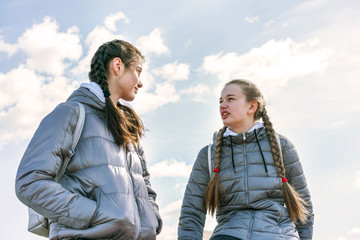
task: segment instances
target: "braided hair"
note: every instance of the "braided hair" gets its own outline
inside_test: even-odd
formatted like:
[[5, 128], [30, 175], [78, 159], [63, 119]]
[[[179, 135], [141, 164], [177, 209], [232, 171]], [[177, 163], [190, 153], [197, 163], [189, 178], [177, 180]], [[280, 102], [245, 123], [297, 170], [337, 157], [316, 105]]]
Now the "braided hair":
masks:
[[[245, 95], [248, 102], [254, 101], [258, 101], [258, 107], [254, 115], [254, 120], [258, 120], [262, 118], [265, 130], [268, 137], [274, 161], [278, 175], [281, 179], [286, 179], [284, 163], [281, 156], [280, 149], [272, 124], [265, 108], [265, 102], [261, 93], [255, 84], [247, 80], [237, 79], [227, 82], [225, 86], [232, 84], [236, 84], [240, 86], [244, 95]], [[287, 181], [283, 181], [283, 185], [284, 200], [290, 217], [295, 223], [299, 221], [305, 222], [309, 213], [306, 208], [307, 204]], [[216, 209], [220, 207], [220, 201], [223, 193], [218, 172], [214, 172], [209, 182], [204, 195], [205, 208], [213, 215]], [[215, 162], [215, 168], [219, 169], [220, 165], [222, 137], [226, 129], [225, 125], [219, 132], [217, 136], [216, 143], [214, 160]]]
[[91, 61], [90, 70], [88, 74], [90, 81], [95, 82], [100, 86], [103, 91], [105, 99], [105, 105], [104, 109], [107, 125], [114, 138], [115, 143], [120, 146], [124, 144], [127, 145], [131, 144], [135, 146], [144, 134], [144, 126], [142, 121], [135, 111], [129, 107], [120, 104], [119, 101], [115, 106], [110, 97], [111, 94], [109, 90], [107, 75], [109, 70], [109, 64], [114, 58], [119, 57], [124, 64], [126, 68], [130, 67], [141, 59], [143, 62], [144, 58], [140, 51], [134, 45], [122, 40], [112, 40], [114, 41], [107, 42], [101, 45], [95, 53]]

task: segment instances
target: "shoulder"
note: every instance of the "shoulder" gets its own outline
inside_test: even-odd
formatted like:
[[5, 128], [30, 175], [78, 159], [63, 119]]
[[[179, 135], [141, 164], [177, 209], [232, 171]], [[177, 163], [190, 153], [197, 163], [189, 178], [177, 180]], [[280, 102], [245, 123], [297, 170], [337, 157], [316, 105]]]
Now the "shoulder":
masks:
[[55, 107], [55, 109], [49, 114], [60, 114], [58, 113], [65, 114], [74, 114], [78, 112], [79, 112], [79, 107], [77, 103], [75, 102], [64, 102], [59, 104]]
[[209, 150], [214, 151], [215, 146], [213, 142], [212, 144], [208, 144], [202, 147], [199, 152], [197, 158], [207, 158], [208, 156], [209, 146], [210, 148], [211, 149]]
[[50, 126], [59, 125], [67, 125], [65, 124], [72, 125], [76, 125], [76, 124], [79, 114], [80, 109], [76, 102], [64, 102], [59, 104], [43, 119], [41, 123], [43, 125], [52, 125]]
[[280, 143], [281, 145], [282, 151], [284, 151], [295, 148], [295, 147], [292, 142], [287, 136], [280, 134], [278, 134], [280, 139]]

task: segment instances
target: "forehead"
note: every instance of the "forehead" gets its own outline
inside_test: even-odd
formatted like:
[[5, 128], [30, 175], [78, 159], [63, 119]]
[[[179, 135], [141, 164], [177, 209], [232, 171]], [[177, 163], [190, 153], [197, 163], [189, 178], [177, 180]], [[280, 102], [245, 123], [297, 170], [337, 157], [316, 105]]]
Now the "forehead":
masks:
[[241, 87], [237, 84], [228, 84], [230, 85], [226, 85], [221, 92], [221, 97], [225, 97], [229, 95], [242, 96], [243, 94]]

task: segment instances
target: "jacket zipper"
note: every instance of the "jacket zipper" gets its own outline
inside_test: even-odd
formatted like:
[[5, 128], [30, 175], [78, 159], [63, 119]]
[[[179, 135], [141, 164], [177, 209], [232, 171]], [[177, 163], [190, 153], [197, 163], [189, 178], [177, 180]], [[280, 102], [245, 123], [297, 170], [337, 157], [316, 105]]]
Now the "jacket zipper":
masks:
[[248, 170], [247, 161], [246, 142], [246, 137], [244, 133], [243, 138], [243, 142], [244, 140], [243, 147], [244, 160], [245, 170], [245, 191], [247, 207], [249, 206], [249, 198], [248, 194], [249, 196], [248, 187]]
[[253, 210], [251, 214], [252, 217], [251, 218], [249, 229], [248, 236], [247, 235], [247, 240], [250, 240], [251, 235], [254, 221], [255, 215], [255, 211]]

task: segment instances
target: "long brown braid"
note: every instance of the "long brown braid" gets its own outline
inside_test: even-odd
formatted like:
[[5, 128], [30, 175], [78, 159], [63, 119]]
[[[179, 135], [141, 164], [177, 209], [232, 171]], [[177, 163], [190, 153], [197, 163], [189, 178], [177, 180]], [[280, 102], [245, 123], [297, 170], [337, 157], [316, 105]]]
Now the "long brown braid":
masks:
[[268, 137], [276, 169], [280, 178], [285, 179], [282, 184], [285, 203], [291, 219], [296, 223], [299, 221], [301, 222], [305, 222], [309, 214], [308, 210], [306, 208], [307, 204], [295, 190], [286, 180], [285, 169], [282, 157], [281, 158], [280, 148], [278, 142], [276, 138], [275, 132], [268, 116], [265, 107], [262, 113], [262, 117], [264, 124], [265, 129]]
[[110, 97], [111, 94], [109, 90], [107, 78], [109, 64], [114, 58], [119, 57], [125, 65], [125, 68], [132, 67], [133, 64], [140, 60], [144, 61], [144, 58], [139, 50], [128, 42], [121, 40], [114, 40], [103, 44], [98, 48], [91, 61], [90, 71], [88, 75], [90, 80], [97, 83], [103, 91], [105, 98], [105, 105], [104, 110], [108, 128], [110, 129], [115, 141], [119, 146], [124, 144], [128, 145], [129, 144], [135, 145], [144, 134], [145, 129], [142, 121], [136, 113], [130, 108], [119, 103], [115, 107]]
[[[214, 215], [215, 210], [220, 206], [222, 194], [223, 194], [223, 191], [220, 180], [219, 172], [214, 171], [206, 189], [204, 196], [204, 200], [205, 206], [208, 211], [211, 215]], [[215, 150], [214, 161], [214, 166], [215, 170], [220, 168], [221, 152], [222, 137], [224, 133], [226, 130], [226, 126], [225, 126], [221, 129], [220, 129], [217, 135], [216, 140]]]
[[[281, 157], [280, 148], [271, 122], [267, 114], [265, 107], [266, 104], [260, 91], [255, 84], [247, 80], [239, 79], [235, 79], [225, 84], [225, 86], [232, 84], [236, 84], [240, 86], [244, 95], [245, 95], [248, 102], [254, 101], [258, 101], [258, 107], [254, 115], [254, 120], [263, 119], [264, 125], [269, 141], [276, 169], [280, 178], [286, 179], [284, 164]], [[295, 223], [299, 221], [305, 222], [309, 213], [306, 208], [307, 204], [305, 202], [286, 180], [283, 184], [284, 200], [290, 217]], [[219, 208], [221, 199], [223, 194], [220, 180], [219, 173], [215, 172], [208, 184], [204, 197], [206, 209], [213, 215], [216, 209]], [[216, 139], [215, 156], [215, 168], [219, 168], [221, 156], [221, 144], [223, 135], [226, 129], [225, 125], [219, 132]]]

